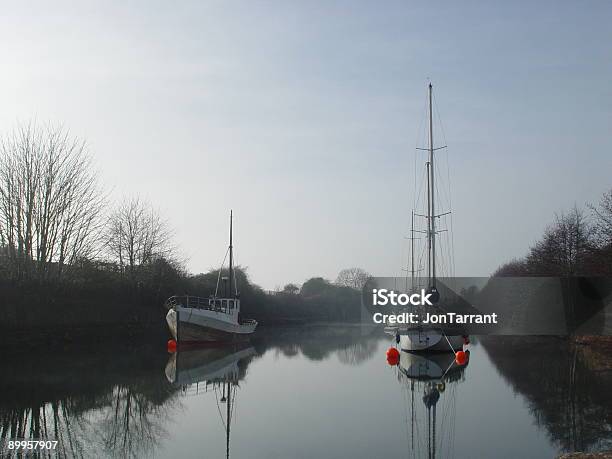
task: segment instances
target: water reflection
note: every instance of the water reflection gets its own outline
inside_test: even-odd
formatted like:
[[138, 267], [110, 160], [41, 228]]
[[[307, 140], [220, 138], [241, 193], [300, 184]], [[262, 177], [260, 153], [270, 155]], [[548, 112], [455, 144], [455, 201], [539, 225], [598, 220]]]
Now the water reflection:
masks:
[[180, 388], [183, 395], [197, 395], [213, 394], [216, 400], [217, 409], [226, 433], [226, 446], [225, 457], [229, 459], [230, 451], [231, 426], [235, 408], [236, 399], [240, 381], [244, 379], [247, 367], [256, 352], [252, 346], [248, 345], [215, 348], [207, 347], [177, 352], [171, 355], [165, 369], [166, 377], [170, 383]]
[[409, 432], [408, 443], [408, 457], [426, 457], [430, 459], [437, 457], [452, 457], [454, 429], [456, 410], [456, 386], [465, 380], [465, 371], [469, 361], [469, 350], [467, 350], [468, 361], [463, 365], [458, 365], [453, 352], [441, 353], [422, 353], [418, 354], [402, 351], [397, 369], [397, 377], [402, 388], [404, 403], [406, 410], [406, 421]]
[[[182, 350], [171, 355], [165, 369], [165, 374], [168, 381], [180, 390], [181, 395], [192, 396], [214, 395], [218, 413], [225, 430], [226, 438], [225, 458], [230, 458], [231, 428], [240, 384], [245, 378], [249, 364], [259, 354], [250, 342], [235, 346], [194, 348]], [[349, 365], [357, 365], [373, 357], [378, 346], [378, 341], [381, 336], [379, 330], [371, 327], [364, 328], [356, 327], [309, 327], [305, 329], [277, 329], [268, 334], [260, 334], [253, 342], [258, 348], [261, 355], [271, 348], [286, 357], [292, 358], [301, 355], [312, 361], [320, 361], [329, 357], [332, 352], [336, 352], [340, 362]]]
[[379, 327], [356, 326], [336, 326], [332, 327], [314, 326], [299, 328], [292, 328], [276, 329], [260, 335], [252, 341], [258, 349], [260, 354], [270, 348], [286, 357], [292, 358], [302, 356], [311, 361], [323, 361], [335, 353], [343, 364], [352, 365], [358, 365], [372, 358], [377, 350], [379, 341], [385, 338], [383, 331]]
[[172, 354], [169, 358], [165, 371], [166, 377], [170, 383], [184, 387], [202, 382], [206, 385], [221, 381], [231, 381], [236, 383], [244, 378], [250, 358], [257, 354], [255, 350], [250, 344], [237, 347], [230, 346], [226, 347], [192, 349]]
[[[54, 451], [47, 450], [29, 451], [26, 457], [96, 457], [101, 450], [108, 457], [140, 457], [153, 451], [165, 434], [165, 420], [176, 410], [178, 400], [174, 392], [160, 376], [155, 364], [161, 361], [151, 349], [140, 349], [143, 361], [136, 361], [125, 353], [109, 351], [34, 353], [23, 355], [5, 356], [0, 384], [0, 441], [4, 446], [3, 454], [12, 453], [6, 448], [10, 439], [34, 440], [39, 439], [58, 441]], [[16, 451], [12, 451], [14, 457], [23, 457]]]
[[551, 441], [564, 451], [596, 451], [612, 449], [612, 376], [609, 357], [604, 362], [605, 356], [594, 354], [589, 347], [577, 345], [563, 338], [519, 337], [484, 337], [480, 340], [496, 368], [513, 389], [525, 397], [537, 425], [545, 428]]
[[[0, 384], [0, 442], [15, 438], [58, 440], [58, 450], [29, 452], [28, 457], [228, 457], [295, 457], [306, 450], [313, 456], [362, 458], [389, 455], [400, 457], [483, 457], [500, 451], [524, 457], [551, 456], [560, 451], [612, 449], [612, 373], [586, 349], [559, 338], [489, 337], [472, 346], [468, 365], [459, 367], [450, 353], [422, 355], [401, 353], [398, 367], [387, 367], [384, 350], [392, 342], [378, 329], [354, 327], [307, 327], [264, 330], [245, 347], [200, 349], [169, 355], [163, 346], [128, 349], [120, 347], [4, 355]], [[529, 439], [520, 444], [506, 435], [508, 429], [520, 429]]]

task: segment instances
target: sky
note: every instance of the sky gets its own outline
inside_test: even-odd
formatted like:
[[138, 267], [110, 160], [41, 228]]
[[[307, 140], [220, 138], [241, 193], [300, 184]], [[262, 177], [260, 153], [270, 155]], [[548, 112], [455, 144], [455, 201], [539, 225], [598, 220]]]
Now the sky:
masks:
[[377, 276], [399, 275], [407, 257], [407, 239], [414, 196], [415, 146], [424, 146], [422, 134], [428, 81], [433, 83], [437, 110], [443, 127], [435, 131], [449, 149], [439, 151], [440, 164], [448, 167], [452, 205], [455, 273], [462, 276], [487, 276], [506, 260], [525, 254], [558, 212], [595, 201], [612, 186], [611, 128], [612, 124], [612, 2], [393, 2], [323, 1], [71, 2], [11, 3], [0, 17], [0, 134], [7, 134], [19, 123], [33, 119], [64, 125], [74, 136], [85, 139], [111, 203], [135, 195], [149, 200], [174, 229], [175, 239], [191, 273], [218, 267], [226, 250], [229, 209], [234, 210], [236, 262], [247, 267], [252, 281], [270, 290], [319, 275], [333, 280], [342, 268], [358, 266]]

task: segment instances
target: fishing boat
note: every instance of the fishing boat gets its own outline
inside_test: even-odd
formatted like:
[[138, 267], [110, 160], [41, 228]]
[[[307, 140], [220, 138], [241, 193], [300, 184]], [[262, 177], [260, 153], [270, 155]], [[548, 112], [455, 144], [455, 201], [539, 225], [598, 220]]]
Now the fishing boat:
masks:
[[[411, 264], [406, 267], [406, 289], [413, 294], [423, 288], [429, 296], [433, 306], [422, 307], [417, 312], [420, 317], [424, 317], [426, 312], [436, 314], [444, 313], [458, 297], [438, 279], [436, 244], [437, 237], [448, 229], [438, 228], [437, 223], [441, 218], [450, 215], [450, 211], [436, 214], [436, 183], [435, 152], [447, 146], [435, 147], [434, 140], [433, 117], [433, 87], [431, 82], [428, 86], [428, 147], [416, 149], [426, 151], [428, 155], [425, 164], [426, 197], [423, 203], [427, 210], [422, 214], [412, 210], [410, 242], [411, 246]], [[468, 339], [463, 330], [456, 328], [442, 328], [420, 325], [402, 326], [387, 328], [387, 333], [394, 334], [397, 342], [403, 351], [430, 351], [453, 352], [461, 349]], [[415, 275], [423, 269], [415, 266], [415, 242], [417, 233], [424, 233], [426, 240], [426, 275], [424, 279]], [[415, 216], [425, 218], [426, 228], [420, 230], [415, 228]], [[411, 287], [407, 286], [408, 272], [411, 277]], [[424, 281], [425, 285], [420, 285]]]
[[229, 268], [228, 272], [229, 288], [222, 297], [218, 297], [222, 268], [219, 272], [215, 294], [207, 298], [186, 295], [170, 297], [165, 304], [168, 311], [166, 318], [169, 329], [176, 343], [188, 344], [233, 342], [246, 339], [254, 332], [257, 326], [257, 321], [244, 319], [240, 316], [241, 302], [235, 280], [233, 256], [233, 215], [230, 211], [229, 249]]

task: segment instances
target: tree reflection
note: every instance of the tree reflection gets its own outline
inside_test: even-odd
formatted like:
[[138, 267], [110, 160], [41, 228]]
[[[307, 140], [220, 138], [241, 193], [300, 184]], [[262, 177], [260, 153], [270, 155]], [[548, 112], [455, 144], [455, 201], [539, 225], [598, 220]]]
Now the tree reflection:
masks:
[[378, 341], [386, 336], [379, 328], [371, 327], [329, 327], [322, 326], [318, 327], [291, 328], [279, 329], [260, 334], [257, 338], [252, 340], [259, 354], [263, 355], [266, 351], [271, 349], [278, 353], [290, 358], [301, 355], [312, 361], [321, 361], [336, 353], [341, 363], [351, 365], [358, 365], [373, 357], [378, 347]]
[[14, 407], [0, 410], [0, 437], [6, 449], [7, 441], [15, 439], [34, 440], [38, 439], [53, 440], [57, 441], [57, 448], [52, 451], [41, 450], [27, 453], [27, 457], [84, 457], [89, 441], [86, 432], [88, 425], [81, 413], [76, 412], [67, 401], [54, 401], [46, 404], [36, 403], [24, 408]]
[[358, 365], [372, 358], [378, 349], [378, 339], [373, 339], [369, 339], [352, 343], [346, 347], [337, 351], [338, 358], [341, 363], [349, 365]]
[[102, 451], [110, 457], [140, 457], [154, 450], [162, 438], [167, 436], [164, 426], [176, 405], [173, 397], [162, 404], [155, 403], [134, 387], [126, 386], [118, 386], [113, 389], [112, 394], [102, 406], [92, 407], [86, 411], [75, 410], [71, 398], [22, 408], [16, 407], [0, 410], [0, 438], [5, 446], [10, 439], [34, 440], [39, 439], [58, 441], [56, 450], [28, 452], [27, 457], [67, 457], [74, 458], [100, 456]]
[[[5, 452], [8, 440], [45, 440], [58, 441], [55, 450], [33, 450], [27, 452], [27, 457], [62, 457], [71, 458], [110, 456], [115, 457], [139, 457], [150, 453], [166, 435], [164, 425], [180, 405], [176, 390], [167, 383], [160, 372], [165, 355], [161, 354], [162, 360], [154, 358], [147, 360], [152, 363], [147, 366], [136, 366], [133, 361], [148, 356], [136, 353], [120, 356], [107, 355], [103, 357], [105, 373], [96, 377], [101, 360], [87, 361], [78, 371], [81, 375], [82, 383], [74, 383], [74, 360], [46, 356], [52, 361], [47, 367], [41, 364], [40, 372], [32, 372], [31, 366], [23, 364], [24, 359], [7, 363], [9, 371], [0, 376], [0, 437]], [[23, 453], [15, 453], [15, 457], [26, 457]]]
[[612, 382], [612, 375], [605, 371], [600, 371], [597, 362], [587, 354], [588, 350], [561, 338], [509, 337], [482, 337], [482, 344], [500, 373], [516, 391], [525, 396], [538, 426], [544, 427], [552, 440], [564, 451], [593, 451], [612, 448], [612, 395], [609, 390]]
[[[181, 386], [169, 383], [164, 372], [168, 359], [165, 349], [142, 349], [132, 350], [95, 348], [95, 352], [70, 350], [30, 353], [5, 357], [0, 378], [0, 441], [5, 444], [12, 439], [58, 441], [56, 450], [35, 450], [27, 453], [27, 457], [60, 457], [64, 458], [103, 457], [131, 458], [151, 455], [168, 436], [166, 426], [182, 408]], [[269, 351], [281, 353], [289, 358], [300, 355], [312, 360], [319, 360], [336, 354], [342, 364], [357, 365], [373, 357], [377, 348], [377, 343], [384, 335], [379, 329], [352, 327], [306, 327], [287, 329], [275, 329], [259, 335], [252, 343], [252, 354], [237, 361], [235, 380], [242, 379], [251, 360]], [[212, 357], [205, 355], [198, 361], [191, 361], [184, 354], [180, 364], [210, 364]], [[209, 369], [213, 373], [218, 370], [213, 364]]]
[[175, 400], [169, 399], [165, 403], [159, 404], [151, 399], [136, 386], [118, 385], [113, 390], [110, 404], [100, 411], [100, 420], [96, 426], [101, 444], [110, 457], [139, 457], [147, 455], [156, 449], [162, 439], [168, 437], [164, 426], [172, 416], [172, 412], [175, 407]]

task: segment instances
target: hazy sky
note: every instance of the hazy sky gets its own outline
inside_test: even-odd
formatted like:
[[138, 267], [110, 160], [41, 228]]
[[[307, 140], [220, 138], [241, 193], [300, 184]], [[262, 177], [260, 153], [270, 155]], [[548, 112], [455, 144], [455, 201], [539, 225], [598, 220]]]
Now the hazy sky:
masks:
[[228, 209], [234, 208], [237, 263], [248, 266], [252, 279], [267, 289], [319, 275], [333, 279], [343, 267], [360, 266], [376, 275], [395, 275], [405, 260], [413, 186], [415, 145], [424, 113], [427, 79], [431, 77], [449, 148], [457, 275], [487, 275], [506, 259], [524, 254], [557, 212], [595, 200], [612, 185], [611, 129], [612, 125], [612, 4], [608, 1], [572, 2], [451, 2], [434, 6], [429, 2], [287, 2], [149, 2], [12, 3], [0, 14], [0, 131], [7, 132], [20, 120], [60, 121], [75, 135], [86, 139], [100, 171], [100, 178], [114, 199], [137, 194], [150, 200], [172, 224], [191, 271], [198, 272], [219, 265], [226, 246]]

